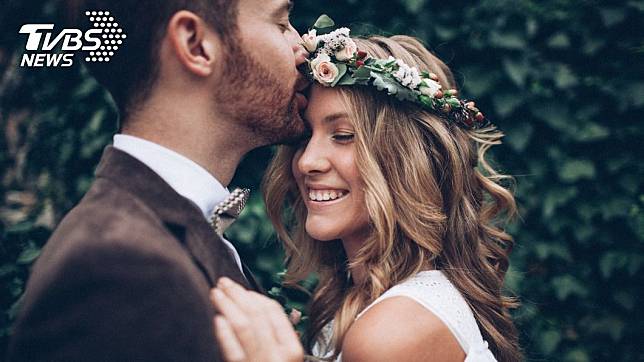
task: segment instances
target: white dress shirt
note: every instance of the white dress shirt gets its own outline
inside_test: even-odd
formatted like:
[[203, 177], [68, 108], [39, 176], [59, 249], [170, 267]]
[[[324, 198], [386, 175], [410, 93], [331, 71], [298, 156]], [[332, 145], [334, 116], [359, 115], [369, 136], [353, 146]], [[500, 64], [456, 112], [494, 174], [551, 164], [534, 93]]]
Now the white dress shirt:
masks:
[[[113, 139], [113, 147], [127, 153], [142, 162], [156, 173], [179, 194], [188, 199], [198, 206], [207, 220], [215, 206], [228, 197], [230, 193], [216, 178], [200, 165], [186, 157], [176, 152], [155, 143], [133, 136], [121, 134], [116, 134]], [[238, 253], [233, 245], [227, 240], [222, 238], [223, 242], [229, 247], [240, 270], [243, 274], [241, 261]]]

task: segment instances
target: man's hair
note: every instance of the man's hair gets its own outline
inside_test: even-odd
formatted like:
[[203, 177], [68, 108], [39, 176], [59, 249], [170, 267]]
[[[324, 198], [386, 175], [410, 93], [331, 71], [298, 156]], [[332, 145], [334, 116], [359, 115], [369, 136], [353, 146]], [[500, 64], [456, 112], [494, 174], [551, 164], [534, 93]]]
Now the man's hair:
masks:
[[85, 11], [109, 11], [127, 36], [123, 43], [108, 62], [85, 62], [91, 74], [109, 91], [117, 106], [122, 121], [148, 97], [156, 82], [160, 68], [159, 53], [161, 40], [166, 32], [167, 23], [174, 14], [181, 10], [189, 10], [202, 17], [221, 37], [226, 44], [237, 30], [237, 13], [239, 0], [110, 0], [72, 0], [70, 10], [78, 14], [72, 14], [89, 23], [89, 18], [84, 16]]

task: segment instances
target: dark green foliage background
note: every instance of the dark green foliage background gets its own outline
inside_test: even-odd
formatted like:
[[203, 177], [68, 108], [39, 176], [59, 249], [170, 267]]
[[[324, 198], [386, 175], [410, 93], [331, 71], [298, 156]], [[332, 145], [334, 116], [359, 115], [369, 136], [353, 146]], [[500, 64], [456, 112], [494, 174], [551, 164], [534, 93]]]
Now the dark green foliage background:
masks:
[[[517, 241], [507, 285], [524, 303], [515, 314], [528, 360], [594, 361], [627, 361], [644, 360], [641, 344], [644, 337], [644, 323], [638, 312], [642, 294], [644, 251], [642, 115], [644, 111], [644, 1], [521, 0], [467, 1], [384, 0], [378, 1], [337, 0], [331, 1], [297, 1], [293, 22], [301, 32], [324, 11], [340, 24], [350, 25], [359, 33], [411, 34], [422, 38], [455, 72], [465, 95], [472, 98], [508, 135], [506, 143], [492, 152], [504, 172], [516, 176], [521, 218], [510, 228]], [[4, 1], [0, 3], [0, 116], [2, 132], [0, 139], [0, 216], [0, 310], [0, 354], [4, 354], [5, 345], [30, 266], [58, 221], [80, 198], [91, 183], [93, 170], [116, 128], [116, 114], [107, 95], [78, 65], [71, 68], [22, 68], [18, 67], [26, 38], [17, 32], [22, 23], [52, 22], [62, 24], [63, 15], [58, 1]], [[260, 193], [255, 191], [251, 204], [229, 235], [268, 288], [282, 268], [279, 247], [266, 220]], [[232, 184], [256, 188], [272, 150], [264, 149], [251, 153], [242, 164]], [[302, 293], [287, 293], [300, 307], [307, 297]]]

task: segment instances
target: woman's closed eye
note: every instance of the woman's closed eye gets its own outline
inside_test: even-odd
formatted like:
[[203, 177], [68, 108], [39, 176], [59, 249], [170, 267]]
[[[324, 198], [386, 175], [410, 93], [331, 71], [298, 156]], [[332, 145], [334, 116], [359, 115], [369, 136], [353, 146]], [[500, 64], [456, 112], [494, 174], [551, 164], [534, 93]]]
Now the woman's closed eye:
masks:
[[340, 143], [348, 143], [352, 142], [354, 138], [354, 134], [350, 133], [337, 133], [332, 136], [332, 138], [333, 140]]

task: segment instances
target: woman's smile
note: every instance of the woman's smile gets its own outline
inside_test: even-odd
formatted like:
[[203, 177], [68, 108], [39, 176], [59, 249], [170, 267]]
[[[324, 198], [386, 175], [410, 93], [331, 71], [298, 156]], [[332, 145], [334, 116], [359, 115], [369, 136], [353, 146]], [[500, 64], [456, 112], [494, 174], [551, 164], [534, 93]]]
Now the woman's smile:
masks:
[[315, 185], [306, 183], [306, 187], [308, 199], [310, 203], [330, 204], [334, 204], [334, 201], [339, 201], [345, 198], [349, 194], [349, 190], [344, 188], [332, 187], [324, 185]]

